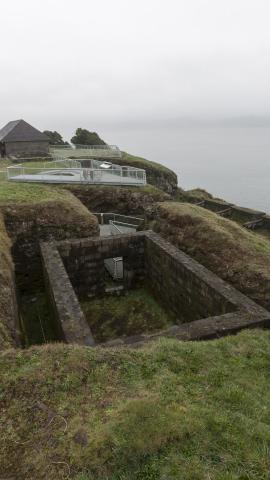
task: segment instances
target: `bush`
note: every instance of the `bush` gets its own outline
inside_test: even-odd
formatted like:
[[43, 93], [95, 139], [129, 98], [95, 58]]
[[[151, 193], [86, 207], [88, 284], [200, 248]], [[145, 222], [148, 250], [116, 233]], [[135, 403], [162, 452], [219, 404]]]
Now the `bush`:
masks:
[[85, 129], [79, 128], [77, 128], [75, 136], [74, 135], [71, 139], [71, 143], [75, 145], [106, 145], [106, 142], [103, 141], [96, 132], [91, 132]]

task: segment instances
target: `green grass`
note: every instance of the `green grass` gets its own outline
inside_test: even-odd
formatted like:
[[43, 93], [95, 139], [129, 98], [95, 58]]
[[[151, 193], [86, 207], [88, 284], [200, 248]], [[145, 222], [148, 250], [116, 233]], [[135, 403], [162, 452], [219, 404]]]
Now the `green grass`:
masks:
[[55, 344], [23, 351], [7, 351], [1, 355], [0, 369], [1, 431], [0, 458], [0, 474], [4, 477], [29, 478], [92, 480], [269, 480], [270, 422], [269, 417], [270, 403], [269, 380], [270, 336], [269, 331], [246, 331], [236, 336], [209, 342], [180, 342], [170, 339], [161, 339], [140, 349], [95, 349]]
[[0, 183], [0, 204], [19, 203], [37, 203], [45, 201], [64, 200], [70, 199], [70, 198], [67, 192], [58, 187], [44, 185], [31, 183], [14, 183], [5, 181], [5, 182]]
[[[83, 193], [83, 186], [71, 185], [64, 184], [61, 186], [49, 185], [37, 183], [38, 184], [30, 183], [8, 182], [6, 178], [5, 168], [11, 165], [11, 162], [7, 160], [3, 160], [0, 165], [0, 205], [3, 203], [33, 203], [42, 201], [68, 199], [67, 194], [65, 194], [65, 190], [77, 190], [81, 188]], [[143, 187], [124, 187], [134, 193], [139, 192], [148, 195], [154, 195], [160, 201], [163, 195], [165, 198], [165, 194], [153, 185], [150, 184]], [[37, 169], [36, 172], [40, 169], [47, 165], [49, 169], [51, 161], [30, 161], [24, 163], [24, 167], [29, 167]], [[92, 185], [91, 187], [102, 191], [106, 186]], [[121, 190], [122, 187], [113, 187], [107, 186], [107, 188], [117, 188]]]
[[122, 156], [121, 160], [128, 164], [128, 163], [132, 166], [145, 169], [149, 168], [156, 171], [158, 173], [162, 172], [174, 178], [176, 177], [176, 175], [173, 171], [166, 167], [162, 164], [152, 161], [145, 159], [145, 158], [132, 155], [126, 152], [122, 152]]
[[143, 333], [148, 333], [166, 328], [173, 323], [173, 319], [166, 312], [157, 302], [147, 289], [142, 287], [129, 291], [125, 295], [118, 297], [113, 296], [85, 301], [81, 303], [84, 312], [94, 337], [98, 342], [102, 342], [124, 336], [130, 336]]
[[[61, 187], [55, 186], [51, 186], [38, 183], [37, 184], [31, 183], [18, 183], [7, 181], [5, 173], [0, 174], [0, 204], [15, 203], [37, 203], [45, 201], [63, 200], [67, 200], [71, 198]], [[25, 162], [25, 166], [29, 166], [35, 168], [43, 168], [44, 162], [37, 161]], [[11, 165], [10, 160], [3, 159], [0, 163], [0, 171], [4, 172], [6, 167]]]
[[235, 222], [220, 216], [210, 211], [192, 204], [175, 202], [164, 202], [159, 204], [158, 212], [155, 220], [151, 221], [148, 226], [161, 234], [174, 244], [223, 278], [241, 291], [268, 308], [270, 304], [270, 244], [269, 240], [240, 226]]
[[270, 255], [270, 244], [256, 235], [251, 231], [243, 228], [229, 219], [224, 218], [204, 208], [199, 207], [195, 205], [185, 203], [163, 202], [160, 206], [162, 211], [167, 211], [169, 215], [183, 217], [186, 219], [188, 225], [188, 217], [190, 217], [190, 225], [200, 225], [202, 234], [204, 228], [212, 231], [212, 240], [219, 242], [218, 247], [222, 241], [226, 244], [230, 241], [240, 243], [240, 246], [257, 255], [261, 254]]

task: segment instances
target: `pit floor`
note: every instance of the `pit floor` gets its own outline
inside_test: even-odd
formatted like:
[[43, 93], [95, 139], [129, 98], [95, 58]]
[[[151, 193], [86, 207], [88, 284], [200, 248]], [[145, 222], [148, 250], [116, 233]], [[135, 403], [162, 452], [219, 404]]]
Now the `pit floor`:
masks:
[[96, 342], [104, 342], [125, 336], [130, 336], [145, 333], [149, 333], [165, 329], [172, 325], [177, 323], [176, 318], [165, 310], [155, 299], [147, 287], [141, 287], [128, 291], [121, 295], [117, 296], [106, 296], [85, 301], [81, 301], [81, 306]]

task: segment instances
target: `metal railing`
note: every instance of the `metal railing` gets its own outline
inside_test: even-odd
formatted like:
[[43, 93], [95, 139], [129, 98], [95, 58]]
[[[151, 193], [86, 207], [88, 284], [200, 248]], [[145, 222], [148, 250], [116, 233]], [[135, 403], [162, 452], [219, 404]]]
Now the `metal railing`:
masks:
[[123, 222], [110, 220], [109, 222], [111, 233], [112, 235], [116, 234], [120, 234], [125, 233], [131, 231], [136, 231], [138, 226], [138, 225], [130, 223]]
[[94, 215], [98, 218], [99, 224], [103, 225], [110, 224], [111, 219], [114, 222], [131, 224], [132, 226], [137, 227], [143, 223], [145, 218], [128, 215], [127, 215], [111, 212], [93, 212]]
[[[143, 222], [143, 218], [129, 216], [113, 213], [94, 213], [98, 218], [101, 228], [105, 225], [110, 225], [110, 235], [117, 235], [136, 231], [139, 225]], [[104, 260], [104, 264], [106, 269], [110, 275], [114, 280], [122, 280], [124, 273], [124, 268], [123, 257], [115, 257]], [[105, 234], [108, 235], [108, 233]]]
[[70, 144], [66, 145], [60, 145], [54, 144], [56, 145], [50, 145], [50, 150], [58, 149], [62, 150], [60, 149], [71, 149], [74, 147]]
[[122, 185], [146, 185], [146, 174], [144, 170], [131, 167], [112, 166], [114, 167], [109, 169], [95, 168], [82, 168], [77, 160], [73, 160], [74, 164], [72, 168], [70, 166], [72, 160], [68, 160], [66, 165], [64, 160], [49, 162], [46, 164], [34, 167], [29, 166], [25, 166], [25, 164], [18, 164], [13, 166], [7, 167], [7, 177], [9, 181], [26, 182], [61, 183], [113, 184]]
[[57, 151], [61, 151], [61, 154], [73, 156], [74, 154], [79, 155], [85, 155], [87, 152], [87, 156], [90, 156], [94, 158], [121, 158], [121, 151], [118, 146], [114, 145], [74, 145], [76, 146], [70, 145], [71, 146], [65, 145], [50, 145], [50, 151], [53, 156]]
[[[124, 270], [123, 257], [116, 257], [108, 259], [104, 260], [105, 267], [110, 274], [114, 280], [119, 280], [123, 279]], [[136, 231], [138, 225], [136, 225], [124, 222], [109, 220], [110, 230], [111, 235], [117, 235], [129, 232], [133, 232]]]

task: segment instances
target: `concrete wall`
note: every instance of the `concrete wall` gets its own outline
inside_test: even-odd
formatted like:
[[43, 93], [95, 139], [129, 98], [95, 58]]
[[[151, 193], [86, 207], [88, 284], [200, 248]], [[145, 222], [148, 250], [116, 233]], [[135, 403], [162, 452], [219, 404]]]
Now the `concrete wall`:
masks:
[[9, 142], [5, 143], [5, 148], [6, 154], [7, 156], [12, 155], [47, 155], [49, 152], [49, 142], [47, 141], [40, 141], [38, 142]]

